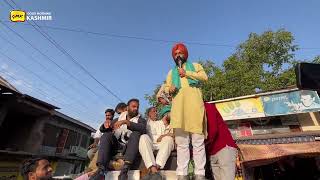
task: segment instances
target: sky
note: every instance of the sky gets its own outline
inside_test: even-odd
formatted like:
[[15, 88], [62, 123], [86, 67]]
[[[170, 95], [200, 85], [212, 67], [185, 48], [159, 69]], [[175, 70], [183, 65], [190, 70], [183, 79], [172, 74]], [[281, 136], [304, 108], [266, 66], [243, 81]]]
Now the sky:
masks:
[[[104, 109], [115, 107], [119, 100], [109, 93], [106, 88], [126, 103], [130, 98], [138, 98], [140, 102], [140, 112], [143, 114], [149, 103], [144, 99], [144, 94], [151, 94], [156, 85], [160, 84], [165, 80], [167, 72], [174, 66], [171, 54], [171, 48], [175, 42], [186, 42], [189, 52], [189, 61], [206, 60], [211, 60], [219, 65], [234, 52], [237, 45], [246, 40], [251, 32], [260, 34], [268, 30], [276, 30], [284, 28], [294, 34], [295, 43], [302, 49], [296, 52], [296, 58], [302, 60], [311, 59], [320, 54], [320, 14], [318, 10], [320, 6], [320, 1], [274, 0], [265, 1], [247, 0], [242, 1], [234, 0], [217, 1], [213, 0], [192, 1], [178, 0], [164, 0], [160, 1], [140, 0], [133, 1], [127, 0], [110, 1], [86, 0], [69, 1], [65, 0], [2, 0], [0, 4], [0, 20], [24, 38], [31, 46], [11, 31], [4, 25], [0, 23], [0, 74], [15, 86], [22, 92], [52, 104], [60, 108], [60, 111], [95, 128], [104, 121]], [[34, 21], [73, 58], [68, 57], [26, 22], [22, 23], [15, 23], [9, 22], [9, 13], [13, 8], [8, 5], [6, 1], [17, 9], [17, 5], [26, 12], [50, 12], [52, 16], [52, 21]], [[72, 61], [72, 58], [94, 77], [98, 82], [91, 77]]]

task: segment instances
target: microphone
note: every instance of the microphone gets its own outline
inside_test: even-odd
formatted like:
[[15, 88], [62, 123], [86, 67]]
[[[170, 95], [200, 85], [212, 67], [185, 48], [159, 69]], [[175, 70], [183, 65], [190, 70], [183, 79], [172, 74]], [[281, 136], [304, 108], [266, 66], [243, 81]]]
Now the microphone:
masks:
[[178, 56], [177, 59], [178, 67], [181, 68], [182, 68], [182, 60], [180, 56]]

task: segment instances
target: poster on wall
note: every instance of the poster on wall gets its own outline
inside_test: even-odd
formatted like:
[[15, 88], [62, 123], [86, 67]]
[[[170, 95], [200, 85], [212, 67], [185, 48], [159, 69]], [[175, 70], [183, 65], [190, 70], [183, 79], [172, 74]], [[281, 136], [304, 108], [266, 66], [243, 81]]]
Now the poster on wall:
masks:
[[267, 117], [268, 116], [283, 115], [300, 113], [313, 112], [320, 111], [320, 101], [317, 92], [313, 91], [306, 90], [302, 90], [300, 91], [295, 91], [287, 93], [275, 94], [274, 95], [262, 96], [262, 100], [264, 108], [264, 111]]
[[256, 98], [251, 98], [238, 100], [225, 102], [217, 103], [216, 104], [217, 108], [224, 120], [234, 120], [243, 119], [254, 118], [265, 117], [265, 115], [263, 109], [262, 101], [261, 101], [260, 97]]

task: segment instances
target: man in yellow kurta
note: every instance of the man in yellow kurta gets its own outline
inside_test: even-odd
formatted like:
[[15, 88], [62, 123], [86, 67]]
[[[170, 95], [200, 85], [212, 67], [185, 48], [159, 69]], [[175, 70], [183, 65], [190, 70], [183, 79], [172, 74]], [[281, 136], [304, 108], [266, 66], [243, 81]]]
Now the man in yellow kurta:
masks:
[[174, 45], [172, 52], [172, 56], [176, 65], [173, 69], [169, 71], [166, 81], [165, 90], [168, 93], [173, 96], [171, 114], [171, 127], [175, 129], [175, 138], [177, 146], [177, 171], [178, 179], [187, 179], [188, 163], [190, 159], [189, 143], [189, 139], [191, 136], [191, 141], [193, 148], [193, 158], [195, 165], [195, 179], [200, 180], [204, 179], [205, 171], [204, 167], [206, 162], [205, 148], [204, 143], [204, 131], [206, 131], [203, 127], [205, 110], [201, 91], [199, 87], [199, 81], [206, 81], [208, 78], [202, 66], [197, 63], [191, 63], [187, 61], [188, 55], [188, 51], [185, 45], [181, 43]]

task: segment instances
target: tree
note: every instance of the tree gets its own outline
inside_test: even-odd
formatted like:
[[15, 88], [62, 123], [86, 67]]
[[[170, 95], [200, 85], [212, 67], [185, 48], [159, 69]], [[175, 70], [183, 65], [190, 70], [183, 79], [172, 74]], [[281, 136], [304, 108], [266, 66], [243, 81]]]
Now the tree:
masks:
[[147, 100], [150, 105], [156, 107], [158, 111], [160, 108], [160, 104], [159, 104], [157, 99], [156, 96], [161, 86], [162, 85], [158, 84], [151, 95], [145, 94], [144, 98]]
[[[204, 100], [208, 101], [217, 100], [241, 96], [253, 94], [263, 91], [271, 91], [286, 88], [295, 84], [295, 74], [294, 67], [298, 60], [296, 60], [294, 52], [298, 50], [298, 46], [294, 44], [294, 38], [291, 32], [282, 29], [275, 31], [267, 31], [261, 34], [253, 33], [250, 34], [247, 40], [240, 44], [234, 53], [224, 61], [221, 67], [217, 66], [214, 62], [209, 60], [205, 61], [198, 60], [203, 66], [208, 75], [208, 81], [201, 84]], [[316, 62], [320, 63], [320, 55], [310, 62]], [[154, 102], [147, 99], [150, 103]]]
[[312, 63], [320, 64], [320, 56], [319, 55], [317, 56], [313, 59]]

